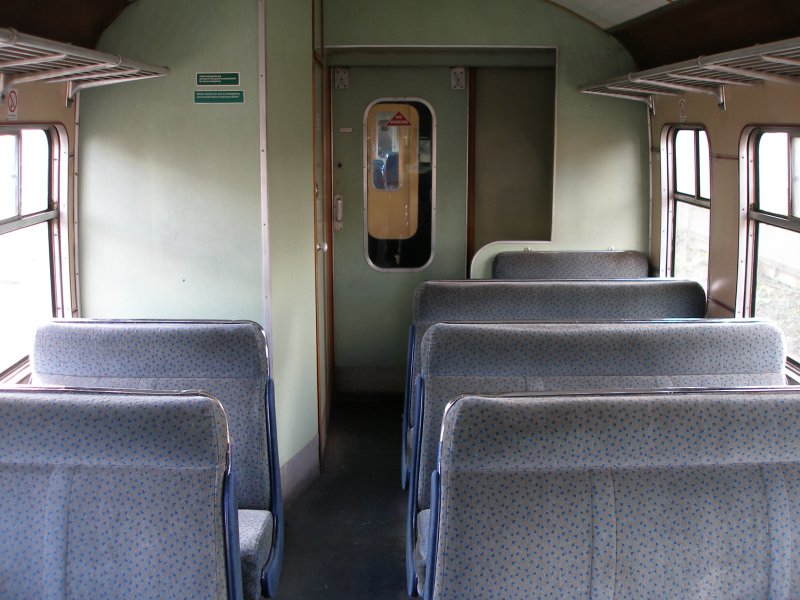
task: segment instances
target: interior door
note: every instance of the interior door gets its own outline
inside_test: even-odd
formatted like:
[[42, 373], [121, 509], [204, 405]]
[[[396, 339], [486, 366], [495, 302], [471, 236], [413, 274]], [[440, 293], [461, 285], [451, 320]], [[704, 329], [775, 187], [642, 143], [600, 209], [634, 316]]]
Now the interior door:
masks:
[[326, 100], [327, 89], [326, 72], [316, 60], [314, 66], [314, 168], [316, 271], [317, 345], [318, 407], [320, 449], [320, 457], [324, 457], [330, 411], [330, 401], [332, 393], [330, 368], [331, 360], [330, 318], [331, 314], [331, 284], [330, 237], [331, 220], [329, 209], [325, 154], [327, 149], [326, 133], [327, 129]]
[[[334, 223], [333, 243], [334, 349], [335, 385], [338, 392], [376, 394], [402, 392], [407, 331], [410, 320], [412, 295], [416, 286], [424, 280], [465, 277], [466, 247], [466, 215], [467, 93], [464, 89], [452, 89], [449, 67], [360, 67], [334, 71], [332, 97], [332, 184]], [[431, 253], [427, 260], [406, 260], [408, 239], [418, 234], [415, 210], [425, 204], [424, 193], [416, 200], [398, 193], [428, 176], [431, 182], [430, 213]], [[377, 208], [390, 215], [407, 214], [408, 227], [383, 229], [369, 216]], [[403, 140], [410, 129], [423, 126], [425, 107], [431, 111], [430, 139], [422, 132], [415, 143]], [[404, 160], [419, 163], [419, 173], [408, 172], [406, 181], [392, 179], [396, 165], [402, 166]], [[418, 107], [420, 123], [406, 106]]]

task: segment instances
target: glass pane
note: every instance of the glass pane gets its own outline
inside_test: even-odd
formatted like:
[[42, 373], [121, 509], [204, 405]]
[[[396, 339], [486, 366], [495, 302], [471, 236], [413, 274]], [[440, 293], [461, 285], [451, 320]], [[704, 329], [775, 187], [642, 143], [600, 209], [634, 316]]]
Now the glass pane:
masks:
[[792, 152], [791, 191], [792, 215], [796, 218], [800, 218], [800, 137], [792, 137]]
[[756, 290], [754, 302], [754, 315], [772, 319], [781, 327], [786, 338], [788, 355], [795, 361], [800, 361], [800, 233], [759, 223], [757, 241]]
[[43, 130], [25, 130], [21, 131], [22, 145], [21, 180], [21, 191], [22, 214], [29, 214], [46, 210], [49, 205], [48, 195], [49, 185], [49, 170], [50, 156], [47, 136]]
[[408, 135], [414, 135], [411, 122], [399, 111], [393, 112], [376, 112], [373, 117], [375, 121], [371, 126], [375, 133], [371, 146], [371, 162], [372, 174], [371, 181], [374, 189], [384, 191], [396, 191], [402, 187], [405, 171], [405, 146], [411, 142]]
[[418, 224], [418, 191], [417, 186], [419, 173], [418, 164], [419, 116], [415, 106], [398, 103], [381, 103], [372, 107], [368, 116], [369, 164], [371, 168], [370, 184], [367, 190], [367, 217], [369, 234], [377, 239], [396, 239], [401, 240], [411, 238], [416, 232]]
[[698, 148], [699, 178], [700, 190], [699, 197], [711, 200], [710, 178], [710, 152], [707, 134], [706, 131], [698, 130]]
[[18, 139], [16, 135], [5, 134], [0, 136], [0, 220], [4, 220], [16, 216], [18, 213], [17, 203], [18, 175], [18, 164], [17, 157]]
[[53, 317], [48, 222], [0, 235], [0, 340], [0, 370], [7, 368], [28, 354], [30, 349], [37, 323]]
[[788, 134], [781, 132], [763, 133], [758, 141], [757, 160], [758, 177], [757, 185], [758, 210], [788, 216]]
[[683, 202], [676, 202], [675, 211], [676, 224], [675, 229], [673, 275], [678, 278], [691, 279], [699, 282], [706, 290], [708, 277], [710, 210]]
[[686, 194], [692, 196], [696, 196], [696, 167], [694, 138], [695, 134], [695, 130], [678, 130], [675, 135], [675, 191], [679, 193]]

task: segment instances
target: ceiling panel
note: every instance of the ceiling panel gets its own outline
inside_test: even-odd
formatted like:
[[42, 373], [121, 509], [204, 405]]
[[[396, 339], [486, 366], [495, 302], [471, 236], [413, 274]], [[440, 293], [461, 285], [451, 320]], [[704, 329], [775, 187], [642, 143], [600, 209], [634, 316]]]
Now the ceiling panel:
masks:
[[93, 49], [102, 31], [133, 1], [131, 0], [0, 0], [0, 27], [13, 28], [23, 33]]
[[671, 4], [671, 0], [551, 0], [556, 4], [561, 6], [588, 20], [603, 29], [607, 29], [638, 17], [644, 14]]
[[[800, 36], [800, 0], [549, 0], [586, 19], [617, 38], [631, 54], [641, 70], [694, 57]], [[21, 32], [93, 49], [102, 31], [134, 0], [0, 0], [0, 27], [13, 28]]]

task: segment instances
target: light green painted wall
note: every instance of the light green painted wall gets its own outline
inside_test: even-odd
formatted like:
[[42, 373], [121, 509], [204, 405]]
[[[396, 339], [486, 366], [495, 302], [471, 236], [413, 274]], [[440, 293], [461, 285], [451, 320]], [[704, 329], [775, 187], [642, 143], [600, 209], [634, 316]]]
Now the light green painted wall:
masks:
[[313, 163], [313, 128], [312, 5], [311, 1], [283, 0], [268, 0], [266, 5], [268, 140], [268, 171], [274, 374], [276, 382], [277, 414], [281, 457], [284, 462], [296, 454], [317, 435], [316, 334]]
[[325, 0], [325, 45], [478, 45], [556, 46], [558, 50], [555, 193], [553, 237], [546, 249], [580, 249], [613, 247], [646, 251], [648, 246], [649, 182], [647, 159], [648, 147], [646, 109], [640, 104], [578, 93], [578, 85], [636, 70], [629, 54], [616, 40], [582, 19], [543, 0], [437, 0], [409, 0], [398, 10], [390, 10], [369, 0]]
[[[81, 97], [79, 178], [80, 278], [84, 316], [262, 318], [262, 262], [259, 194], [257, 0], [140, 0], [126, 9], [100, 40], [99, 49], [171, 67], [173, 73], [166, 78], [84, 91]], [[615, 40], [570, 14], [540, 0], [438, 0], [410, 0], [399, 13], [365, 0], [324, 0], [325, 38], [328, 45], [355, 44], [558, 45], [559, 51], [556, 197], [554, 247], [616, 246], [645, 250], [647, 243], [646, 123], [643, 109], [620, 101], [578, 95], [577, 85], [634, 69], [631, 59]], [[313, 178], [311, 86], [311, 1], [266, 0], [267, 27], [270, 238], [274, 374], [277, 386], [279, 441], [283, 463], [308, 444], [317, 433], [314, 319]], [[195, 71], [240, 70], [247, 102], [239, 106], [195, 106], [192, 102]], [[603, 210], [593, 208], [602, 197]]]
[[[264, 322], [259, 153], [258, 0], [140, 0], [126, 9], [103, 35], [99, 49], [171, 68], [169, 77], [84, 91], [81, 98], [79, 187], [80, 277], [84, 316], [147, 317], [244, 318]], [[313, 227], [311, 87], [311, 2], [269, 0], [266, 7], [269, 68], [269, 181], [273, 375], [275, 379], [280, 455], [284, 464], [317, 435]], [[246, 102], [242, 105], [193, 105], [197, 71], [240, 71]]]
[[[79, 185], [80, 300], [84, 317], [154, 317], [245, 318], [262, 321], [260, 215], [258, 160], [258, 116], [256, 3], [249, 0], [142, 0], [128, 7], [104, 34], [98, 49], [143, 61], [166, 65], [172, 70], [167, 77], [80, 92]], [[241, 105], [193, 105], [196, 71], [240, 71], [246, 103]]]

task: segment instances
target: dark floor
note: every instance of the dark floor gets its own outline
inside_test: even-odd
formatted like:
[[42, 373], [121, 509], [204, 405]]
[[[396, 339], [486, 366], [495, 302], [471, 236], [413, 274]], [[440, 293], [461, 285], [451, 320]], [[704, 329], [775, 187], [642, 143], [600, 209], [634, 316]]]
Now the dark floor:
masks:
[[284, 561], [277, 600], [338, 600], [401, 600], [407, 598], [405, 591], [404, 529], [407, 496], [400, 488], [400, 447], [402, 398], [357, 401], [351, 398], [335, 401], [332, 408], [328, 445], [321, 476], [296, 500], [285, 507], [286, 529]]

